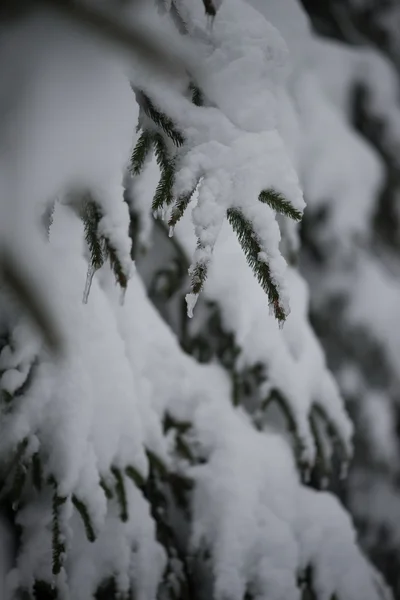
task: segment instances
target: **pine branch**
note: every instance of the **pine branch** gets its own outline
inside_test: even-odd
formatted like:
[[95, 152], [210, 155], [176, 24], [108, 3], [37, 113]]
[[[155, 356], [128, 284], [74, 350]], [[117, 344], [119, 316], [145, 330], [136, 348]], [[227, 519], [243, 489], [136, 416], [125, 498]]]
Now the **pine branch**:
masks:
[[120, 517], [123, 522], [128, 521], [128, 506], [126, 494], [125, 485], [121, 471], [117, 467], [112, 467], [111, 471], [116, 481], [116, 485], [115, 487], [117, 499], [119, 503], [120, 507]]
[[116, 280], [123, 290], [127, 289], [128, 278], [119, 259], [116, 249], [112, 245], [107, 237], [99, 233], [99, 228], [102, 217], [103, 216], [100, 209], [90, 194], [87, 194], [81, 209], [81, 215], [84, 225], [85, 237], [88, 247], [90, 255], [90, 261], [84, 295], [84, 302], [87, 302], [91, 284], [94, 273], [102, 267], [106, 259], [108, 259]]
[[122, 290], [126, 290], [128, 283], [128, 278], [125, 272], [119, 259], [116, 251], [111, 245], [108, 239], [104, 237], [104, 242], [106, 251], [110, 264], [112, 270], [115, 278]]
[[195, 186], [191, 191], [186, 194], [181, 195], [177, 200], [173, 208], [168, 224], [170, 228], [174, 228], [175, 226], [180, 220], [183, 216], [185, 211], [190, 203], [191, 200], [197, 188], [198, 181]]
[[247, 261], [264, 291], [266, 292], [270, 303], [273, 307], [275, 316], [279, 322], [283, 322], [286, 318], [286, 314], [284, 309], [281, 305], [278, 289], [276, 285], [272, 280], [269, 266], [264, 262], [260, 261], [258, 257], [262, 249], [250, 221], [245, 218], [242, 212], [239, 209], [231, 208], [227, 212], [227, 216], [230, 223], [238, 238], [246, 257]]
[[131, 465], [128, 465], [125, 470], [126, 475], [131, 479], [134, 484], [138, 489], [143, 490], [147, 481], [145, 479], [136, 468]]
[[156, 134], [154, 138], [156, 161], [162, 173], [153, 198], [152, 207], [153, 212], [156, 212], [166, 205], [170, 205], [173, 201], [173, 187], [175, 176], [175, 165], [173, 160], [169, 158], [165, 142], [161, 134]]
[[170, 15], [173, 22], [177, 29], [181, 35], [185, 35], [188, 34], [188, 29], [187, 24], [180, 13], [176, 6], [176, 3], [172, 0], [170, 10]]
[[271, 189], [263, 190], [259, 195], [259, 200], [263, 203], [268, 204], [273, 210], [286, 216], [291, 218], [296, 221], [300, 221], [302, 218], [302, 213], [298, 210], [294, 208], [291, 204], [282, 194]]
[[137, 94], [139, 104], [146, 114], [157, 126], [161, 128], [168, 137], [173, 141], [176, 146], [182, 146], [184, 142], [184, 138], [181, 132], [176, 129], [172, 119], [157, 109], [147, 95], [143, 91], [139, 91]]
[[163, 137], [160, 133], [155, 133], [153, 136], [154, 149], [157, 163], [159, 167], [162, 172], [166, 170], [171, 167], [173, 162], [169, 155], [167, 147], [165, 141]]
[[72, 495], [72, 502], [74, 506], [80, 515], [84, 524], [86, 535], [88, 540], [93, 543], [96, 539], [96, 537], [87, 507], [84, 502], [82, 502], [76, 495]]
[[147, 158], [152, 148], [154, 135], [151, 131], [147, 130], [143, 130], [136, 144], [131, 156], [131, 165], [130, 169], [132, 174], [136, 176], [140, 174], [145, 164]]
[[113, 493], [110, 487], [109, 487], [103, 477], [100, 480], [100, 485], [103, 490], [107, 500], [111, 500], [113, 497]]
[[[52, 571], [55, 576], [61, 572], [65, 551], [65, 545], [62, 538], [60, 523], [60, 509], [67, 499], [58, 495], [57, 489], [55, 489], [53, 494], [52, 507], [52, 544], [53, 560]], [[52, 484], [56, 487], [54, 479]]]
[[95, 202], [88, 194], [83, 203], [81, 213], [84, 226], [85, 238], [90, 254], [90, 261], [94, 271], [99, 270], [103, 265], [105, 261], [104, 242], [101, 238], [98, 233], [99, 224], [102, 217], [101, 213]]
[[203, 106], [204, 102], [204, 97], [200, 89], [192, 82], [189, 85], [189, 89], [191, 93], [191, 95], [192, 103], [197, 106]]
[[36, 490], [41, 491], [43, 483], [43, 470], [40, 456], [37, 451], [32, 457], [32, 481], [34, 486]]
[[190, 272], [191, 278], [191, 293], [197, 296], [202, 291], [208, 272], [208, 266], [204, 263], [198, 263], [193, 266]]

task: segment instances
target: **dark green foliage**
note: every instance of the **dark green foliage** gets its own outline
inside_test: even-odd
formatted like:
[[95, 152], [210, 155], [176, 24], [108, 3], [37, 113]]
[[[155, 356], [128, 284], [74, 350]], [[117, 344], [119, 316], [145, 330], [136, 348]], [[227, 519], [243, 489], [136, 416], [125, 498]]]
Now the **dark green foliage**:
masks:
[[72, 495], [72, 501], [74, 506], [80, 515], [84, 524], [86, 534], [87, 538], [90, 542], [94, 542], [96, 540], [96, 536], [93, 527], [88, 510], [84, 502], [82, 502], [76, 495]]
[[8, 495], [9, 500], [14, 510], [17, 511], [19, 506], [24, 489], [27, 478], [27, 467], [21, 460], [15, 469], [14, 476], [10, 491]]
[[284, 310], [280, 303], [279, 293], [276, 284], [272, 281], [270, 269], [267, 264], [259, 260], [258, 256], [262, 249], [250, 221], [245, 218], [242, 212], [238, 209], [229, 208], [227, 212], [228, 219], [238, 238], [249, 264], [263, 289], [267, 294], [269, 301], [273, 308], [275, 316], [278, 321], [282, 322], [287, 318]]
[[191, 93], [191, 97], [192, 103], [196, 105], [197, 106], [203, 106], [204, 102], [204, 98], [202, 93], [200, 89], [192, 82], [191, 82], [189, 86], [190, 91]]
[[128, 278], [120, 262], [116, 252], [112, 246], [107, 238], [104, 238], [106, 255], [108, 255], [109, 260], [111, 268], [114, 274], [116, 280], [122, 290], [126, 290], [128, 283]]
[[94, 271], [98, 270], [103, 266], [105, 259], [104, 239], [98, 233], [99, 226], [102, 216], [100, 211], [97, 205], [91, 196], [88, 194], [82, 204], [82, 209], [81, 214], [84, 226], [85, 238], [89, 250], [91, 265]]
[[9, 479], [13, 472], [18, 469], [18, 467], [22, 461], [25, 451], [28, 445], [28, 438], [24, 438], [18, 445], [15, 453], [10, 462], [3, 471], [1, 475], [0, 486], [0, 495], [3, 495], [7, 486]]
[[191, 272], [191, 290], [193, 294], [199, 294], [202, 290], [206, 279], [208, 271], [206, 263], [197, 263], [193, 268]]
[[149, 466], [149, 476], [145, 490], [145, 495], [148, 501], [152, 516], [156, 524], [156, 534], [158, 542], [164, 547], [167, 555], [167, 564], [158, 590], [157, 599], [180, 600], [194, 600], [196, 596], [192, 585], [190, 569], [187, 562], [186, 553], [182, 551], [173, 528], [169, 520], [169, 501], [170, 493], [175, 496], [175, 499], [179, 498], [178, 503], [186, 503], [185, 493], [181, 494], [182, 489], [173, 491], [178, 481], [172, 477], [163, 463], [154, 453], [148, 450]]
[[131, 465], [130, 465], [126, 467], [125, 472], [126, 474], [139, 489], [143, 490], [147, 481], [145, 479], [136, 468]]
[[113, 493], [111, 489], [107, 484], [103, 478], [101, 478], [100, 483], [100, 485], [104, 492], [107, 499], [110, 500], [113, 498]]
[[131, 170], [132, 174], [136, 176], [140, 174], [145, 164], [147, 158], [153, 147], [153, 143], [154, 133], [148, 130], [141, 131], [141, 133], [133, 151], [131, 157]]
[[181, 195], [176, 201], [171, 214], [168, 224], [170, 227], [174, 227], [179, 221], [182, 217], [190, 202], [196, 190], [198, 183], [189, 193]]
[[116, 495], [120, 508], [120, 517], [123, 522], [127, 521], [129, 517], [128, 512], [128, 506], [124, 479], [120, 469], [112, 466], [111, 471], [115, 478], [116, 482], [115, 487]]
[[300, 221], [302, 218], [302, 213], [298, 210], [293, 207], [290, 202], [286, 200], [284, 196], [280, 193], [272, 189], [264, 190], [259, 194], [259, 200], [263, 203], [268, 204], [273, 210], [290, 218], [296, 221]]
[[136, 95], [140, 106], [148, 117], [173, 141], [176, 146], [181, 146], [184, 142], [184, 138], [181, 132], [176, 129], [172, 120], [166, 115], [157, 109], [148, 96], [143, 91], [137, 91]]
[[41, 491], [43, 483], [43, 472], [41, 460], [39, 453], [38, 452], [32, 455], [32, 482], [37, 491]]
[[316, 489], [322, 488], [321, 482], [329, 477], [331, 473], [331, 466], [328, 457], [326, 456], [324, 444], [322, 437], [323, 434], [320, 429], [320, 424], [314, 410], [312, 410], [310, 416], [310, 425], [316, 447], [316, 459], [314, 467], [311, 474], [311, 482]]
[[172, 20], [180, 33], [183, 35], [187, 34], [188, 30], [187, 29], [187, 25], [183, 18], [182, 17], [179, 11], [178, 11], [174, 2], [172, 2], [171, 5], [170, 13]]
[[52, 565], [52, 571], [54, 575], [60, 574], [63, 564], [65, 551], [66, 549], [61, 530], [60, 521], [60, 509], [67, 499], [58, 495], [57, 489], [54, 489], [52, 504], [52, 550], [53, 554]]
[[90, 193], [87, 193], [82, 201], [80, 210], [82, 219], [84, 224], [85, 237], [90, 256], [90, 262], [88, 274], [88, 283], [84, 299], [86, 302], [91, 280], [94, 273], [102, 267], [108, 258], [111, 268], [117, 282], [124, 291], [127, 287], [128, 277], [118, 257], [116, 250], [107, 237], [99, 233], [99, 226], [103, 215], [100, 208]]
[[350, 457], [349, 457], [346, 446], [341, 436], [339, 431], [336, 426], [331, 420], [325, 409], [319, 404], [314, 404], [312, 409], [318, 416], [325, 425], [327, 433], [339, 457], [342, 464], [347, 466]]

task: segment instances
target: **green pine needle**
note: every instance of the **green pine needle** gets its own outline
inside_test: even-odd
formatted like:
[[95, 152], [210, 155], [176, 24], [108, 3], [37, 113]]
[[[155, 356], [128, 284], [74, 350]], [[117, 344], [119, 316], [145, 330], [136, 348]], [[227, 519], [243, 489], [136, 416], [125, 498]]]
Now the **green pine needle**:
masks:
[[60, 523], [60, 507], [66, 502], [66, 498], [59, 496], [56, 489], [53, 494], [52, 511], [52, 550], [53, 554], [52, 571], [55, 576], [61, 572], [65, 551], [65, 545], [62, 539]]
[[180, 13], [175, 4], [175, 2], [171, 2], [170, 11], [170, 15], [173, 22], [177, 29], [181, 35], [184, 35], [188, 34], [188, 29], [187, 24]]
[[175, 173], [173, 163], [170, 163], [167, 168], [162, 171], [161, 176], [154, 195], [152, 203], [152, 208], [153, 212], [156, 212], [165, 206], [169, 206], [173, 201], [173, 191], [174, 177]]
[[73, 494], [72, 501], [74, 506], [79, 513], [81, 517], [84, 524], [86, 535], [88, 540], [93, 543], [96, 539], [96, 537], [90, 517], [87, 507], [84, 502], [83, 502], [74, 495]]
[[128, 278], [126, 273], [125, 273], [116, 251], [110, 244], [108, 240], [104, 238], [105, 247], [109, 260], [111, 268], [114, 274], [114, 276], [121, 289], [126, 290], [128, 283]]
[[120, 506], [120, 517], [123, 522], [128, 521], [128, 506], [126, 494], [125, 483], [121, 471], [116, 467], [112, 467], [111, 471], [114, 476], [116, 483], [115, 487], [117, 499]]
[[259, 195], [259, 200], [263, 203], [267, 204], [275, 211], [286, 216], [291, 218], [296, 221], [300, 221], [302, 218], [302, 213], [298, 210], [294, 208], [291, 204], [282, 194], [271, 189], [263, 190]]
[[32, 478], [33, 484], [37, 491], [41, 491], [43, 482], [43, 470], [40, 456], [37, 451], [32, 457]]
[[102, 239], [98, 234], [98, 229], [100, 221], [102, 217], [101, 212], [92, 198], [88, 195], [83, 204], [81, 214], [84, 226], [85, 237], [88, 247], [90, 255], [91, 264], [94, 271], [99, 270], [103, 265], [105, 260], [104, 251], [104, 243]]
[[113, 493], [109, 486], [107, 484], [103, 477], [100, 480], [100, 485], [103, 490], [107, 500], [111, 500], [113, 497]]
[[178, 147], [183, 145], [184, 141], [183, 135], [176, 129], [172, 120], [167, 116], [156, 108], [148, 96], [142, 92], [137, 94], [139, 102], [145, 113], [156, 125], [162, 129], [165, 133], [174, 143]]
[[136, 487], [142, 490], [145, 487], [146, 481], [145, 479], [136, 468], [131, 465], [130, 465], [126, 467], [125, 472], [128, 477], [132, 480]]
[[196, 295], [200, 294], [204, 286], [205, 281], [207, 277], [208, 271], [207, 265], [203, 263], [197, 263], [191, 271], [191, 292]]
[[131, 156], [131, 171], [133, 175], [138, 176], [141, 172], [145, 164], [147, 158], [151, 150], [153, 145], [154, 133], [148, 130], [144, 130], [139, 137], [136, 144]]
[[200, 89], [192, 82], [189, 85], [189, 89], [191, 93], [191, 99], [193, 104], [197, 106], [203, 106], [204, 102], [204, 98], [202, 93]]
[[185, 211], [190, 203], [191, 200], [196, 189], [198, 184], [188, 193], [181, 195], [177, 200], [173, 208], [168, 224], [170, 227], [174, 227], [180, 220], [183, 216]]
[[128, 278], [119, 259], [118, 255], [115, 249], [111, 244], [108, 238], [99, 234], [99, 225], [102, 218], [102, 214], [100, 209], [90, 194], [88, 194], [82, 206], [81, 215], [84, 225], [85, 237], [88, 247], [90, 255], [90, 260], [87, 289], [85, 293], [85, 298], [89, 290], [93, 274], [103, 266], [106, 259], [109, 259], [111, 267], [117, 282], [124, 291], [127, 288]]
[[260, 261], [258, 257], [262, 249], [250, 221], [245, 218], [242, 212], [239, 209], [231, 208], [227, 212], [227, 216], [230, 223], [238, 238], [246, 257], [248, 263], [252, 269], [262, 288], [267, 294], [270, 303], [273, 307], [275, 316], [279, 322], [285, 321], [286, 315], [284, 310], [280, 303], [279, 293], [276, 285], [272, 280], [269, 266], [264, 262]]

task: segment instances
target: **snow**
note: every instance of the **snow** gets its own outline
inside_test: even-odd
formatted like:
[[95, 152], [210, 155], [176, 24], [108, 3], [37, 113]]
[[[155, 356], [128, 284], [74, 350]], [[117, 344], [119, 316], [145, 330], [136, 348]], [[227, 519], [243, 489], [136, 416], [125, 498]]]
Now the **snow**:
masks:
[[[160, 106], [185, 134], [185, 143], [177, 152], [176, 195], [187, 192], [201, 179], [193, 203], [176, 229], [176, 239], [192, 262], [210, 267], [203, 297], [218, 304], [224, 325], [240, 348], [238, 367], [265, 366], [266, 376], [259, 391], [264, 402], [273, 387], [279, 390], [289, 406], [301, 446], [301, 460], [311, 470], [317, 453], [309, 422], [312, 411], [318, 406], [337, 432], [350, 459], [353, 430], [335, 382], [308, 319], [309, 299], [305, 281], [280, 253], [287, 237], [295, 248], [297, 232], [257, 198], [261, 190], [272, 188], [283, 194], [301, 213], [305, 205], [297, 169], [312, 202], [336, 192], [344, 204], [335, 207], [333, 240], [355, 188], [337, 186], [337, 174], [326, 167], [341, 146], [350, 148], [339, 167], [353, 170], [347, 159], [354, 154], [367, 171], [364, 194], [347, 223], [346, 236], [366, 231], [381, 173], [376, 156], [345, 128], [344, 119], [312, 71], [291, 82], [287, 43], [278, 31], [280, 10], [271, 12], [272, 24], [244, 0], [225, 0], [210, 28], [191, 0], [186, 5], [192, 41], [181, 41], [188, 48], [193, 74], [208, 98], [205, 107], [195, 107], [184, 94], [189, 79], [183, 74], [171, 79], [143, 69], [90, 40], [88, 35], [39, 12], [4, 37], [0, 67], [16, 58], [15, 72], [5, 69], [10, 89], [19, 91], [9, 119], [0, 164], [0, 187], [10, 202], [0, 206], [4, 238], [50, 300], [49, 311], [62, 332], [64, 354], [55, 357], [13, 297], [1, 297], [1, 304], [12, 316], [9, 339], [0, 353], [0, 390], [14, 397], [0, 405], [0, 461], [2, 470], [13, 458], [17, 445], [28, 441], [20, 460], [27, 470], [33, 455], [40, 454], [44, 477], [41, 490], [28, 483], [22, 490], [21, 503], [13, 506], [23, 536], [14, 561], [9, 560], [7, 536], [0, 530], [0, 577], [10, 595], [21, 588], [30, 592], [36, 578], [58, 585], [61, 600], [89, 600], [108, 577], [115, 577], [120, 594], [134, 592], [138, 600], [153, 600], [163, 576], [168, 555], [158, 539], [148, 498], [125, 474], [131, 465], [145, 481], [149, 473], [148, 450], [168, 468], [194, 479], [189, 522], [180, 523], [190, 555], [208, 551], [212, 561], [207, 576], [216, 600], [241, 600], [248, 591], [261, 600], [299, 600], [297, 575], [312, 563], [318, 600], [338, 598], [378, 600], [377, 576], [359, 550], [350, 517], [332, 494], [312, 491], [300, 482], [290, 437], [268, 420], [258, 432], [246, 406], [232, 406], [232, 377], [219, 363], [201, 364], [183, 351], [177, 338], [147, 297], [143, 279], [131, 262], [128, 207], [123, 200], [126, 183], [131, 207], [138, 208], [141, 224], [140, 244], [151, 246], [151, 197], [158, 169], [149, 161], [142, 180], [130, 182], [124, 172], [131, 148], [137, 108], [127, 75]], [[122, 305], [109, 264], [94, 274], [86, 304], [82, 300], [88, 268], [83, 226], [70, 204], [71, 192], [91, 190], [102, 213], [99, 232], [108, 238], [130, 280]], [[269, 265], [288, 318], [280, 329], [225, 217], [231, 207], [240, 209], [252, 223], [261, 247], [260, 259]], [[163, 433], [166, 414], [191, 425], [187, 440], [195, 457], [193, 463], [175, 456], [172, 436]], [[60, 536], [66, 547], [60, 574], [52, 575], [53, 496], [55, 492], [66, 500], [59, 509]], [[48, 241], [37, 226], [46, 204], [57, 199]], [[125, 490], [127, 515], [121, 520], [114, 475], [119, 470]], [[76, 501], [84, 504], [96, 540], [89, 542]], [[334, 135], [322, 140], [319, 124], [325, 120]], [[389, 430], [388, 417], [376, 424], [378, 437]], [[297, 35], [307, 38], [308, 30], [302, 16]], [[112, 499], [107, 498], [101, 483], [115, 491]], [[271, 1], [257, 7], [268, 16]], [[56, 491], [46, 481], [54, 478]]]

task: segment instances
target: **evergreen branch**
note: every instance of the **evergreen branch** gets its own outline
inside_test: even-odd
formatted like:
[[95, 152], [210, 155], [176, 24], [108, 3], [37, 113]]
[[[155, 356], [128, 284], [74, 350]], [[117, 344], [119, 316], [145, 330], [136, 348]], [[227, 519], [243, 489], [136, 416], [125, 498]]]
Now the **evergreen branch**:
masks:
[[189, 85], [189, 89], [191, 93], [191, 99], [193, 104], [197, 106], [203, 106], [204, 104], [204, 97], [200, 89], [192, 82]]
[[275, 211], [286, 216], [291, 218], [296, 221], [300, 221], [302, 218], [302, 214], [299, 210], [295, 209], [289, 201], [280, 193], [272, 189], [270, 189], [261, 191], [258, 198], [262, 203], [267, 204]]
[[33, 484], [37, 491], [41, 491], [43, 482], [43, 470], [40, 456], [37, 451], [32, 457], [32, 480]]
[[182, 146], [184, 142], [184, 138], [181, 132], [176, 129], [172, 120], [166, 115], [157, 109], [150, 99], [143, 91], [139, 91], [137, 94], [139, 104], [146, 114], [156, 125], [162, 129], [169, 138], [173, 141], [176, 146]]
[[[286, 318], [286, 314], [284, 309], [281, 305], [278, 289], [271, 277], [271, 272], [269, 266], [264, 262], [259, 260], [259, 255], [262, 250], [261, 246], [255, 233], [251, 222], [245, 218], [243, 214], [239, 209], [229, 208], [227, 212], [228, 219], [239, 240], [247, 260], [262, 288], [267, 294], [269, 302], [273, 307], [274, 313], [278, 321], [283, 322]], [[199, 276], [205, 276], [199, 273]]]
[[161, 176], [154, 195], [152, 203], [152, 208], [153, 212], [156, 212], [164, 206], [169, 206], [173, 201], [173, 188], [175, 173], [174, 162], [168, 159], [163, 164], [161, 171]]
[[116, 481], [116, 485], [115, 488], [117, 497], [120, 507], [120, 517], [123, 522], [127, 522], [129, 517], [128, 512], [128, 505], [127, 501], [125, 485], [121, 471], [116, 467], [112, 467], [111, 471]]
[[126, 290], [128, 283], [128, 277], [123, 268], [116, 251], [111, 245], [108, 239], [104, 237], [104, 243], [106, 251], [110, 264], [112, 270], [114, 274], [116, 280], [122, 290]]
[[319, 404], [314, 403], [312, 408], [319, 417], [325, 424], [327, 429], [327, 433], [336, 447], [339, 451], [340, 456], [339, 457], [342, 463], [345, 465], [349, 462], [350, 458], [347, 449], [346, 444], [342, 438], [340, 434], [339, 430], [334, 422], [330, 419], [326, 409]]
[[161, 479], [168, 479], [168, 470], [166, 466], [162, 460], [151, 450], [147, 449], [146, 452], [150, 465], [151, 469], [158, 473]]
[[90, 253], [90, 261], [94, 271], [99, 270], [103, 265], [105, 260], [104, 249], [104, 243], [98, 233], [99, 224], [101, 220], [102, 215], [98, 207], [92, 198], [88, 193], [82, 205], [81, 214], [84, 226], [85, 239]]
[[27, 477], [27, 470], [25, 465], [21, 462], [19, 462], [15, 471], [13, 481], [9, 495], [9, 497], [13, 510], [18, 510], [18, 506], [21, 499], [22, 494], [24, 490]]
[[172, 166], [172, 161], [169, 156], [166, 144], [162, 134], [156, 132], [153, 136], [153, 140], [156, 159], [158, 165], [162, 173], [163, 172]]
[[187, 193], [182, 195], [177, 199], [172, 211], [168, 224], [172, 228], [176, 227], [175, 226], [183, 216], [183, 215], [189, 204], [196, 190], [198, 183], [198, 181], [195, 186], [191, 191]]
[[191, 290], [193, 294], [198, 295], [202, 291], [208, 272], [208, 266], [204, 263], [197, 263], [191, 270]]
[[136, 144], [131, 156], [131, 165], [130, 169], [133, 175], [138, 176], [141, 172], [145, 164], [147, 158], [152, 148], [154, 133], [148, 130], [144, 130], [139, 137]]
[[[62, 538], [60, 523], [60, 507], [66, 502], [67, 498], [59, 496], [56, 488], [53, 493], [52, 508], [52, 553], [53, 551], [52, 570], [53, 574], [56, 575], [60, 573], [62, 568], [65, 551], [65, 545]], [[54, 486], [55, 484], [54, 479], [52, 479]]]
[[99, 234], [99, 226], [103, 215], [97, 204], [90, 194], [87, 194], [81, 209], [81, 215], [84, 225], [85, 237], [88, 247], [90, 255], [90, 261], [84, 295], [84, 300], [86, 303], [90, 289], [91, 283], [94, 273], [104, 265], [106, 258], [108, 258], [113, 272], [117, 282], [124, 291], [127, 288], [128, 278], [119, 259], [117, 252], [106, 236]]
[[316, 449], [316, 467], [320, 468], [323, 477], [329, 477], [330, 473], [330, 466], [328, 458], [325, 453], [322, 437], [318, 425], [318, 418], [314, 408], [312, 409], [309, 417], [311, 430], [314, 438]]
[[137, 469], [131, 465], [128, 465], [125, 470], [126, 475], [131, 479], [134, 484], [138, 489], [143, 490], [145, 486], [146, 482], [146, 480], [145, 479]]
[[24, 453], [28, 446], [28, 438], [24, 438], [18, 445], [14, 456], [5, 472], [0, 481], [0, 494], [2, 494], [6, 486], [8, 479], [12, 473], [14, 469], [18, 468], [18, 466], [23, 457]]
[[72, 502], [74, 506], [80, 515], [84, 524], [86, 535], [88, 540], [93, 543], [96, 539], [96, 537], [90, 517], [87, 507], [84, 502], [82, 502], [76, 495], [72, 495]]
[[107, 500], [111, 500], [113, 497], [113, 493], [112, 491], [105, 481], [104, 478], [101, 478], [100, 481], [100, 485], [103, 490]]
[[180, 12], [177, 8], [175, 2], [172, 0], [170, 9], [170, 13], [171, 19], [179, 32], [182, 36], [188, 34], [188, 29], [187, 24], [180, 13]]

